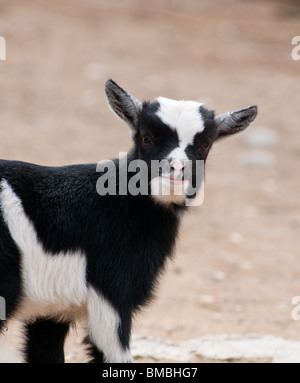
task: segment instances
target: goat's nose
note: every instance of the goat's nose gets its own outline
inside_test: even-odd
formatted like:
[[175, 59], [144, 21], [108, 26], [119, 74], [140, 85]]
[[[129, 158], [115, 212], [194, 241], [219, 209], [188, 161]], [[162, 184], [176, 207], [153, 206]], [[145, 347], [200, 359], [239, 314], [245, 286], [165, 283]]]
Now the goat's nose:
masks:
[[173, 160], [170, 165], [171, 165], [171, 173], [174, 179], [182, 179], [183, 175], [184, 165], [182, 161], [180, 160]]

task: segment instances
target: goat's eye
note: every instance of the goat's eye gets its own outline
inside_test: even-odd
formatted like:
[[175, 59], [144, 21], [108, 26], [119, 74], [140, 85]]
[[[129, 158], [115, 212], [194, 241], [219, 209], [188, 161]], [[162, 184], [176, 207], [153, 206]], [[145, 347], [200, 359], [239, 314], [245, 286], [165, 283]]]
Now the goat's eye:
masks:
[[210, 143], [208, 142], [204, 142], [200, 144], [199, 147], [200, 150], [205, 152], [206, 151], [209, 149], [210, 145]]
[[145, 135], [143, 138], [143, 142], [146, 144], [151, 144], [152, 143], [152, 139], [149, 135]]

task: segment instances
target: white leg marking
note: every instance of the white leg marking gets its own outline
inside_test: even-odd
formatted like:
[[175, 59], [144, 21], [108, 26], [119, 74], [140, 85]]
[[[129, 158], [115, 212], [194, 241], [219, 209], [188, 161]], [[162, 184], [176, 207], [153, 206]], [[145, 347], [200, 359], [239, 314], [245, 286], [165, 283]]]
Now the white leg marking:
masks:
[[131, 362], [131, 357], [130, 350], [128, 349], [124, 350], [119, 340], [118, 330], [120, 323], [120, 318], [118, 314], [111, 304], [100, 294], [90, 287], [88, 295], [88, 330], [91, 340], [99, 350], [101, 350], [104, 354], [105, 362], [110, 363], [114, 363]]

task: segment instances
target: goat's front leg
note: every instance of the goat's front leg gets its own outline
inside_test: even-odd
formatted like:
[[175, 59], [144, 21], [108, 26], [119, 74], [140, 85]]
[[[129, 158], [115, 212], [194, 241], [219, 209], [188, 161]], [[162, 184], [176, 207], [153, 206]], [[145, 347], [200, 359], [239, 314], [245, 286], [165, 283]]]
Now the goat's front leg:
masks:
[[120, 315], [110, 302], [94, 289], [90, 287], [89, 291], [88, 302], [88, 341], [91, 346], [89, 351], [93, 359], [92, 362], [119, 363], [127, 363], [132, 361], [129, 345], [130, 335], [130, 319], [125, 321], [121, 319]]

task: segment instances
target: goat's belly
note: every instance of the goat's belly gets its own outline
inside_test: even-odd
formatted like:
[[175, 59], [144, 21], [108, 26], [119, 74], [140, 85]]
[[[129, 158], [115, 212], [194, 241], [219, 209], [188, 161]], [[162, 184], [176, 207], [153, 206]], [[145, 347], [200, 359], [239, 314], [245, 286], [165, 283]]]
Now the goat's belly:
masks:
[[73, 305], [66, 306], [64, 305], [54, 304], [50, 302], [39, 302], [31, 300], [26, 297], [24, 297], [21, 301], [17, 310], [15, 314], [15, 318], [22, 321], [34, 321], [37, 317], [52, 318], [58, 321], [62, 321], [73, 322], [82, 320], [86, 319], [87, 311], [87, 306], [84, 302], [81, 306]]

